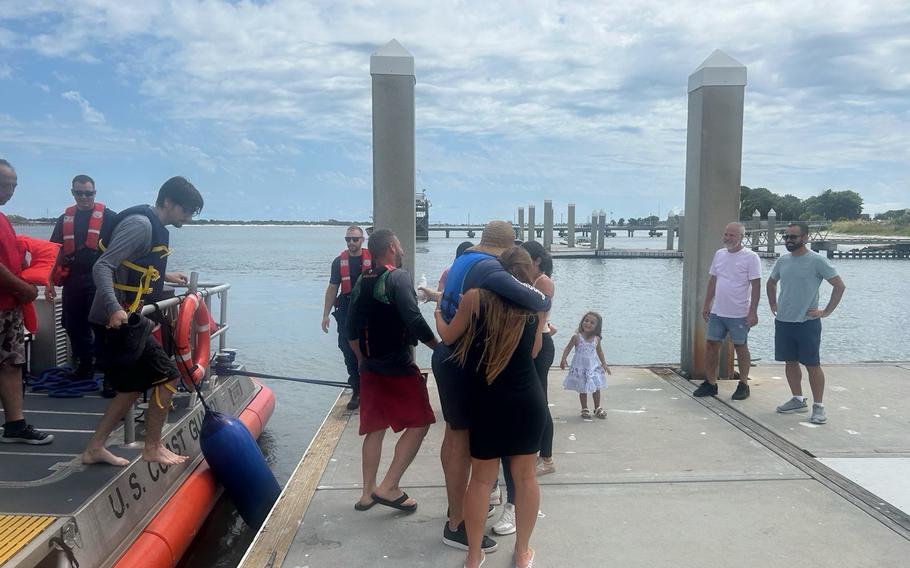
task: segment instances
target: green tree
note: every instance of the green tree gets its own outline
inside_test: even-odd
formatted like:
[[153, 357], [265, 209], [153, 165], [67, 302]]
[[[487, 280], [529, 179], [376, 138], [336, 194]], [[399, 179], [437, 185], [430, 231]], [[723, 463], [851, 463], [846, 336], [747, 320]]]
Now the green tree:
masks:
[[834, 191], [829, 189], [819, 195], [808, 198], [803, 202], [805, 208], [804, 215], [814, 219], [820, 217], [832, 220], [855, 220], [862, 214], [863, 199], [858, 193], [849, 190], [841, 191]]
[[624, 226], [625, 224], [625, 220], [624, 218], [620, 218], [618, 222], [619, 227], [620, 226]]

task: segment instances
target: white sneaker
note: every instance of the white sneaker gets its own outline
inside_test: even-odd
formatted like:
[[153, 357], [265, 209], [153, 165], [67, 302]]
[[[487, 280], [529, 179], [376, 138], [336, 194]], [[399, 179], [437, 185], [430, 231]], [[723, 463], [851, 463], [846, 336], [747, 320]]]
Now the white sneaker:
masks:
[[499, 485], [496, 485], [492, 491], [489, 498], [489, 504], [498, 506], [498, 505], [502, 504], [502, 494], [501, 489]]
[[515, 517], [515, 506], [507, 502], [503, 504], [501, 516], [493, 526], [492, 529], [493, 533], [497, 535], [508, 535], [516, 532]]

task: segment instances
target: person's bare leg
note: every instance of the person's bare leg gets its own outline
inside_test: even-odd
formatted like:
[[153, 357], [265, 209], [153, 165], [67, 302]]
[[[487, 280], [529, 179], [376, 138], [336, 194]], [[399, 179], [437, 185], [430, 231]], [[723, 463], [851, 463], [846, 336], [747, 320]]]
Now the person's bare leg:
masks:
[[601, 407], [601, 392], [602, 391], [598, 390], [592, 393], [593, 406], [596, 409]]
[[5, 421], [10, 422], [18, 421], [24, 419], [23, 408], [22, 379], [22, 368], [7, 364], [2, 364], [0, 367], [0, 400], [4, 411]]
[[714, 385], [717, 381], [718, 364], [719, 358], [719, 353], [721, 346], [721, 342], [709, 340], [706, 341], [705, 358], [705, 378], [708, 383]]
[[[429, 425], [418, 428], [406, 428], [396, 444], [393, 459], [383, 480], [374, 490], [377, 496], [390, 500], [398, 499], [402, 494], [399, 484], [403, 475], [416, 456], [424, 438], [429, 430]], [[417, 503], [412, 497], [402, 504], [408, 506]]]
[[751, 355], [747, 344], [743, 344], [734, 346], [737, 358], [740, 377], [740, 382], [744, 384], [748, 384], [748, 379], [750, 371], [751, 361]]
[[537, 520], [540, 503], [540, 494], [535, 469], [535, 455], [524, 455], [510, 456], [516, 493], [515, 503], [516, 523], [515, 562], [516, 566], [526, 566], [531, 559], [530, 538]]
[[133, 392], [120, 392], [110, 402], [87, 446], [81, 457], [82, 464], [105, 463], [122, 467], [131, 463], [127, 459], [116, 456], [107, 449], [105, 445], [110, 435], [119, 424], [130, 409], [140, 394]]
[[825, 376], [821, 366], [806, 366], [809, 378], [809, 382], [813, 397], [813, 402], [818, 403], [823, 403], [823, 399], [825, 384]]
[[452, 429], [447, 422], [441, 450], [441, 460], [445, 479], [449, 513], [448, 521], [450, 530], [456, 531], [464, 518], [463, 503], [470, 473], [471, 463], [467, 429], [457, 430]]
[[786, 376], [791, 392], [793, 396], [802, 396], [801, 379], [801, 371], [798, 361], [786, 361], [785, 366], [785, 370]]
[[[162, 432], [170, 407], [173, 392], [163, 384], [154, 387], [148, 409], [144, 448], [142, 454], [142, 459], [146, 461], [162, 463], [166, 465], [175, 465], [185, 462], [189, 457], [176, 454], [167, 448], [161, 441]], [[168, 385], [173, 385], [174, 381]]]
[[359, 503], [363, 505], [367, 505], [372, 502], [371, 494], [376, 488], [377, 474], [382, 452], [382, 444], [386, 430], [381, 430], [367, 433], [364, 438], [362, 448], [362, 464], [363, 490]]
[[582, 410], [586, 410], [588, 407], [587, 398], [587, 394], [585, 393], [579, 393], [579, 398]]
[[500, 460], [496, 459], [483, 460], [471, 459], [471, 471], [470, 480], [464, 498], [464, 519], [469, 548], [463, 565], [468, 568], [474, 568], [479, 565], [483, 557], [481, 549], [488, 509], [489, 489], [498, 476]]

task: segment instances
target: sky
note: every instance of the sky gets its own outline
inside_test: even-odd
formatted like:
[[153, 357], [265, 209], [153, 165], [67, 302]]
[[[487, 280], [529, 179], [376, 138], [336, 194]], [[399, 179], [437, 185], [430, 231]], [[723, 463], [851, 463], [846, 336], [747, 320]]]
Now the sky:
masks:
[[582, 218], [597, 208], [625, 218], [678, 211], [684, 204], [688, 76], [717, 48], [746, 65], [742, 184], [805, 197], [830, 189], [858, 191], [868, 213], [910, 207], [910, 2], [902, 0], [852, 2], [672, 1], [572, 2], [552, 0], [493, 1], [244, 1], [0, 0], [0, 155], [16, 166], [20, 187], [4, 211], [32, 217], [59, 214], [68, 202], [71, 177], [84, 172], [96, 180], [99, 199], [115, 209], [153, 201], [160, 185], [173, 174], [188, 177], [205, 196], [204, 219], [368, 220], [372, 207], [371, 92], [370, 54], [394, 37], [415, 57], [417, 190], [427, 190], [433, 223], [514, 219], [517, 207], [552, 199], [558, 220], [571, 201]]

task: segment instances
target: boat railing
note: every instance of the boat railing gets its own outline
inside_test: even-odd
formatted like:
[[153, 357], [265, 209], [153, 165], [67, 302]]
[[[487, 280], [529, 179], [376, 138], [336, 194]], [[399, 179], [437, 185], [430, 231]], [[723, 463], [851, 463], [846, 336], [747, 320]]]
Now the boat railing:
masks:
[[[173, 284], [174, 289], [185, 289], [187, 294], [196, 292], [201, 295], [210, 315], [214, 315], [212, 304], [212, 298], [218, 298], [218, 319], [214, 318], [217, 328], [211, 332], [210, 340], [214, 341], [218, 337], [218, 351], [224, 350], [226, 346], [226, 333], [230, 326], [227, 317], [229, 283], [207, 283], [198, 281], [198, 273], [194, 272], [190, 276], [189, 283], [185, 285]], [[184, 298], [185, 294], [178, 294], [172, 297], [144, 306], [141, 311], [141, 315], [149, 315], [157, 311], [162, 311], [170, 321], [175, 321], [177, 311]], [[136, 442], [135, 419], [136, 408], [134, 406], [124, 418], [124, 444], [130, 444]], [[211, 376], [211, 369], [207, 367], [205, 375], [198, 388], [204, 389]], [[193, 389], [190, 394], [189, 406], [195, 406], [198, 399], [198, 393]]]

